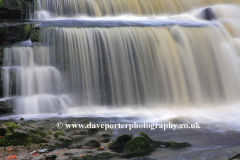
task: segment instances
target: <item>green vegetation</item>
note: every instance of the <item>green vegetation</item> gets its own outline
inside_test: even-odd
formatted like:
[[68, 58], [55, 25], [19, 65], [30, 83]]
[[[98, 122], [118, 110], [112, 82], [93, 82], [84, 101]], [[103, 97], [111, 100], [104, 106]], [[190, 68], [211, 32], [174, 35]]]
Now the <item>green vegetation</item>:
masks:
[[30, 37], [32, 42], [38, 42], [39, 40], [39, 30], [37, 29], [32, 29], [30, 32]]
[[59, 131], [55, 133], [54, 135], [58, 140], [59, 138], [59, 136], [64, 136], [66, 134], [62, 131]]
[[0, 0], [0, 8], [4, 8], [5, 5], [4, 0]]
[[29, 37], [30, 35], [30, 31], [31, 29], [30, 24], [26, 24], [28, 25], [25, 25], [24, 29], [25, 37]]
[[231, 160], [240, 159], [240, 154], [238, 154], [228, 159], [229, 160]]
[[52, 135], [52, 131], [48, 130], [47, 129], [47, 133], [50, 135]]

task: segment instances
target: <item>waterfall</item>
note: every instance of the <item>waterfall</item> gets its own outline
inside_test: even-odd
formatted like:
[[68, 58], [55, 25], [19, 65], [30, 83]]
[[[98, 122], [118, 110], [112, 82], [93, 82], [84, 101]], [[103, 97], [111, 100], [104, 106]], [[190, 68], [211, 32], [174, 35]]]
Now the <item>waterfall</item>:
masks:
[[235, 101], [239, 99], [239, 89], [240, 89], [238, 69], [237, 52], [231, 39], [226, 39], [229, 35], [224, 28], [211, 26], [202, 28], [191, 28], [175, 26], [170, 28], [166, 27], [132, 27], [110, 28], [44, 28], [40, 31], [43, 43], [52, 44], [51, 52], [58, 55], [58, 59], [66, 72], [69, 92], [74, 94], [75, 100], [79, 105], [105, 104], [108, 102], [114, 106], [135, 105], [148, 105], [153, 103], [186, 104], [194, 103], [201, 104], [210, 102], [214, 102], [218, 103]]
[[[54, 67], [50, 65], [50, 55], [47, 49], [43, 47], [37, 47], [31, 48], [33, 47], [22, 47], [4, 48], [4, 63], [2, 69], [4, 80], [3, 78], [4, 91], [3, 89], [5, 99], [11, 99], [13, 98], [17, 106], [16, 111], [19, 113], [31, 114], [38, 113], [43, 113], [56, 112], [67, 107], [67, 103], [64, 99], [63, 91], [63, 80], [60, 71]], [[41, 53], [38, 52], [41, 51]]]
[[[39, 42], [35, 43], [29, 47], [20, 46], [8, 47], [4, 49], [4, 61], [1, 70], [3, 89], [3, 100], [13, 100], [15, 104], [17, 113], [29, 114], [38, 113], [55, 113], [72, 108], [85, 108], [104, 107], [116, 109], [137, 106], [141, 108], [151, 108], [152, 106], [163, 109], [168, 108], [167, 106], [183, 106], [189, 108], [196, 105], [201, 106], [231, 104], [239, 102], [240, 90], [239, 60], [240, 52], [240, 34], [239, 29], [240, 25], [238, 16], [240, 12], [238, 4], [240, 0], [37, 0], [37, 7], [35, 13], [35, 18], [41, 21], [39, 32]], [[59, 17], [67, 18], [58, 22]], [[79, 17], [73, 20], [68, 18]]]
[[71, 17], [79, 15], [86, 15], [95, 17], [108, 16], [115, 16], [123, 14], [144, 15], [172, 14], [177, 14], [189, 11], [193, 9], [215, 4], [220, 3], [225, 3], [230, 4], [235, 3], [239, 4], [239, 0], [37, 0], [38, 7], [37, 11], [42, 12], [42, 14], [37, 14], [38, 19], [41, 19], [48, 15], [49, 16], [57, 17], [62, 16], [67, 16]]

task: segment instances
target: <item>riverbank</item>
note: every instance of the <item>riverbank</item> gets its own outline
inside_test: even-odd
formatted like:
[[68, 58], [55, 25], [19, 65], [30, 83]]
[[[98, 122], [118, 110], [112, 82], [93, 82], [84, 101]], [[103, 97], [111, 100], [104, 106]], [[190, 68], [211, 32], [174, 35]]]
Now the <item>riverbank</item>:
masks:
[[[117, 118], [87, 117], [76, 118], [76, 117], [60, 117], [33, 119], [6, 119], [2, 118], [0, 121], [0, 125], [10, 121], [15, 123], [20, 126], [23, 132], [27, 132], [31, 129], [33, 133], [38, 133], [41, 135], [35, 137], [42, 139], [41, 143], [35, 144], [22, 145], [1, 147], [0, 151], [1, 158], [8, 158], [15, 155], [19, 159], [42, 159], [53, 158], [56, 156], [57, 159], [68, 159], [79, 158], [89, 155], [95, 156], [101, 153], [106, 153], [111, 155], [108, 159], [112, 156], [114, 157], [110, 159], [127, 159], [119, 157], [118, 153], [113, 151], [108, 148], [110, 143], [117, 139], [120, 135], [136, 135], [141, 132], [145, 132], [150, 138], [156, 141], [161, 141], [168, 142], [172, 141], [181, 142], [189, 142], [192, 146], [180, 149], [162, 148], [159, 147], [154, 151], [146, 155], [139, 157], [153, 159], [219, 159], [227, 159], [239, 153], [240, 136], [239, 132], [234, 131], [220, 132], [216, 132], [209, 130], [204, 127], [198, 130], [194, 129], [161, 130], [159, 129], [154, 130], [144, 129], [116, 129], [102, 130], [80, 129], [67, 129], [65, 128], [59, 129], [57, 125], [58, 121], [64, 124], [89, 124], [91, 121], [91, 124], [121, 123], [125, 123], [126, 119]], [[98, 141], [100, 146], [86, 146], [86, 143], [90, 140]], [[128, 122], [131, 119], [135, 122], [134, 118], [128, 118]], [[68, 142], [75, 140], [69, 146]], [[118, 156], [114, 156], [110, 154], [115, 154]], [[109, 136], [105, 138], [103, 135]], [[130, 159], [137, 159], [134, 157]]]

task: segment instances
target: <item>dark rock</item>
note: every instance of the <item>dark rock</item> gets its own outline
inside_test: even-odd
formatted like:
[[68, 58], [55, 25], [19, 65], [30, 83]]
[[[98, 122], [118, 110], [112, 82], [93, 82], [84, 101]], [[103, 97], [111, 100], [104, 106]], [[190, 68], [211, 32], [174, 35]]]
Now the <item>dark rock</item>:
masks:
[[25, 118], [20, 118], [20, 121], [23, 121], [24, 119]]
[[45, 160], [54, 160], [58, 157], [55, 155], [47, 155], [45, 158]]
[[207, 9], [206, 7], [203, 11], [202, 18], [208, 20], [213, 20], [215, 17], [211, 8], [209, 6]]
[[3, 37], [0, 40], [0, 45], [7, 45], [26, 40], [28, 40], [30, 36], [30, 31], [32, 27], [33, 29], [34, 24], [31, 24], [24, 21], [15, 21], [17, 22], [12, 21], [8, 21], [6, 22], [0, 22], [0, 37]]
[[101, 136], [105, 138], [111, 137], [111, 135], [109, 134], [102, 134]]
[[0, 128], [0, 136], [5, 136], [7, 132], [5, 128]]

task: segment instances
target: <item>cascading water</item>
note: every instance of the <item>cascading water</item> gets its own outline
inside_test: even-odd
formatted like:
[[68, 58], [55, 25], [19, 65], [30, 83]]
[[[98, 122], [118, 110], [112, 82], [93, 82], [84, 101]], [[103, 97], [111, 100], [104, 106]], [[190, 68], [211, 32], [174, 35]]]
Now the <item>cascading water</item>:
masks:
[[47, 19], [45, 18], [64, 16], [72, 17], [80, 15], [84, 15], [96, 17], [105, 16], [115, 16], [123, 14], [146, 15], [171, 14], [177, 14], [189, 11], [196, 8], [204, 7], [210, 5], [221, 3], [225, 3], [229, 4], [234, 3], [234, 4], [238, 3], [239, 5], [239, 0], [37, 0], [38, 8], [36, 14], [36, 19]]
[[3, 89], [5, 99], [11, 99], [13, 98], [17, 106], [16, 110], [18, 113], [22, 113], [29, 114], [58, 112], [58, 111], [67, 107], [68, 101], [67, 96], [59, 95], [63, 93], [63, 82], [61, 74], [57, 69], [50, 65], [50, 55], [47, 49], [43, 47], [14, 47], [12, 48], [6, 48], [4, 51], [4, 63], [2, 69], [4, 80], [3, 78], [4, 91]]
[[[150, 117], [157, 117], [163, 120], [178, 117], [189, 117], [200, 122], [206, 121], [209, 123], [219, 121], [229, 124], [240, 120], [235, 114], [239, 112], [238, 104], [240, 96], [240, 80], [239, 67], [240, 44], [239, 19], [235, 14], [240, 15], [238, 0], [176, 0], [172, 1], [168, 0], [78, 0], [38, 0], [35, 19], [41, 20], [39, 35], [40, 41], [31, 47], [20, 47], [4, 48], [4, 65], [1, 69], [3, 74], [2, 79], [4, 87], [4, 100], [13, 99], [18, 113], [28, 114], [37, 113], [55, 113], [60, 112], [81, 115], [87, 113], [99, 115], [132, 115], [134, 109], [135, 115], [144, 115]], [[211, 22], [205, 19], [215, 19]], [[213, 115], [213, 111], [219, 113]], [[231, 121], [226, 117], [232, 117]], [[211, 7], [206, 10], [205, 6]], [[42, 21], [46, 19], [50, 21]]]

